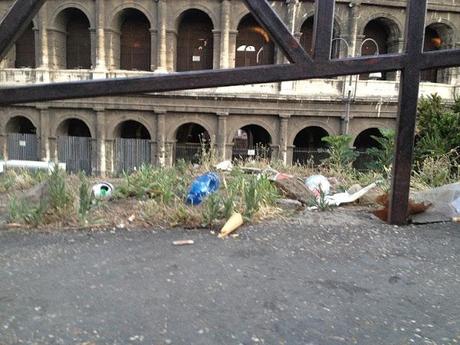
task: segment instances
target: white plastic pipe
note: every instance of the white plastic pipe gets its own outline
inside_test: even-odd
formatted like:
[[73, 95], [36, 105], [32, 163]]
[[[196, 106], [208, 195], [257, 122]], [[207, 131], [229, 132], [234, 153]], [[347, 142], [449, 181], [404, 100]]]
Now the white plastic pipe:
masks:
[[45, 162], [39, 161], [14, 160], [13, 160], [6, 161], [0, 161], [0, 174], [6, 169], [11, 168], [30, 169], [34, 169], [47, 170], [50, 174], [54, 170], [56, 165], [60, 170], [66, 170], [66, 164], [64, 163]]

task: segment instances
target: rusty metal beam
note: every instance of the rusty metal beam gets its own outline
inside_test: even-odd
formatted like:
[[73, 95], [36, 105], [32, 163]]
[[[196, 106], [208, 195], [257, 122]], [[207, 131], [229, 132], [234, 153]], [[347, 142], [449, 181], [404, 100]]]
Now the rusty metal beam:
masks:
[[268, 32], [275, 42], [282, 50], [291, 63], [307, 64], [312, 62], [311, 58], [299, 43], [276, 13], [266, 1], [256, 0], [244, 0], [248, 8], [256, 19]]
[[11, 88], [0, 89], [0, 105], [19, 103], [90, 97], [109, 96], [150, 92], [158, 92], [226, 86], [263, 83], [328, 77], [352, 73], [357, 74], [364, 72], [392, 71], [402, 68], [405, 62], [404, 55], [387, 55], [379, 58], [371, 57], [317, 62], [310, 66], [292, 64], [250, 67], [227, 70], [188, 72], [132, 78], [107, 79], [61, 83], [41, 84]]
[[408, 13], [406, 22], [405, 45], [405, 49], [407, 53], [408, 59], [407, 63], [402, 71], [396, 132], [395, 155], [393, 164], [392, 181], [392, 187], [390, 197], [389, 222], [392, 224], [405, 224], [408, 220], [408, 206], [414, 142], [418, 99], [420, 78], [420, 65], [422, 60], [422, 56], [426, 10], [426, 1], [414, 0], [409, 0], [408, 7]]
[[314, 21], [313, 46], [313, 58], [316, 60], [330, 60], [333, 31], [334, 20], [335, 0], [322, 0], [317, 3]]
[[0, 61], [4, 58], [16, 41], [21, 35], [30, 23], [39, 10], [45, 2], [47, 0], [17, 0], [3, 19], [0, 24]]

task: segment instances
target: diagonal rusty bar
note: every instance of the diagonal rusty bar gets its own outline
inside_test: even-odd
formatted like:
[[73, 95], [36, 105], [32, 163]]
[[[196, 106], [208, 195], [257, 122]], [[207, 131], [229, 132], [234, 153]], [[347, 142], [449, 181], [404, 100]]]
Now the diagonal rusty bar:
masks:
[[17, 0], [12, 6], [9, 11], [0, 23], [0, 61], [5, 57], [9, 50], [27, 27], [42, 6], [46, 0]]
[[307, 54], [303, 48], [288, 29], [276, 13], [266, 1], [256, 0], [244, 0], [247, 6], [256, 19], [269, 33], [275, 42], [283, 51], [290, 62], [304, 64], [311, 63], [312, 61], [311, 57]]
[[407, 223], [408, 217], [408, 204], [411, 174], [412, 170], [412, 161], [417, 110], [420, 76], [420, 64], [422, 56], [426, 10], [426, 1], [414, 0], [409, 0], [405, 39], [406, 45], [405, 47], [408, 58], [405, 68], [402, 70], [398, 113], [394, 163], [393, 164], [391, 198], [390, 198], [389, 221], [392, 224], [403, 224]]
[[367, 71], [392, 71], [403, 68], [406, 59], [401, 55], [386, 55], [378, 59], [374, 56], [340, 60], [317, 62], [310, 68], [305, 68], [305, 65], [295, 64], [250, 67], [227, 70], [188, 72], [144, 77], [112, 79], [31, 85], [20, 87], [0, 89], [0, 105], [29, 102], [63, 99], [118, 95], [151, 92], [158, 92], [226, 86], [263, 83], [328, 77], [352, 73], [357, 74]]
[[313, 55], [313, 59], [327, 60], [330, 59], [332, 42], [333, 28], [335, 4], [335, 0], [321, 0], [316, 2], [316, 10], [314, 19], [313, 48], [314, 52]]

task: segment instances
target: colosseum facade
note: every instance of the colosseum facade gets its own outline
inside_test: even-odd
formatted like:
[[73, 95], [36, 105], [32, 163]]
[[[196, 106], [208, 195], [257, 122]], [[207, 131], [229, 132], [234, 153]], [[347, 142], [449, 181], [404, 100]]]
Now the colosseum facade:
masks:
[[[322, 79], [163, 93], [34, 103], [0, 108], [0, 153], [7, 159], [66, 161], [69, 171], [85, 170], [89, 173], [105, 174], [134, 168], [143, 163], [170, 165], [180, 158], [192, 160], [203, 145], [213, 145], [220, 159], [241, 158], [254, 155], [280, 159], [287, 164], [320, 158], [325, 145], [320, 139], [327, 135], [350, 134], [357, 149], [362, 150], [375, 144], [370, 136], [378, 134], [378, 128], [392, 128], [395, 124], [399, 86], [399, 72]], [[241, 0], [48, 0], [0, 65], [0, 88], [28, 84], [136, 76], [150, 74], [288, 63], [267, 32], [255, 21]], [[377, 55], [401, 52], [404, 48], [406, 0], [336, 0], [331, 59], [365, 55]], [[457, 40], [460, 23], [460, 2], [456, 0], [429, 1], [425, 35], [425, 51], [459, 47]], [[311, 51], [314, 19], [314, 1], [285, 0], [271, 2], [272, 6], [307, 51]], [[457, 95], [458, 69], [436, 69], [422, 72], [421, 95], [436, 93], [450, 101]], [[12, 0], [0, 0], [0, 15], [6, 13]]]

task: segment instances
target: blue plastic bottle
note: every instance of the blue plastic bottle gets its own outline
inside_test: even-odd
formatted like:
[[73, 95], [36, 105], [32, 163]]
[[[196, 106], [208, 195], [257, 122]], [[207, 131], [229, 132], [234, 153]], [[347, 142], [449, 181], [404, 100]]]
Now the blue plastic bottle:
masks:
[[187, 203], [193, 205], [199, 205], [203, 200], [207, 196], [217, 191], [220, 185], [220, 180], [218, 175], [214, 173], [207, 173], [200, 176], [195, 179], [192, 184], [187, 195], [186, 200]]

